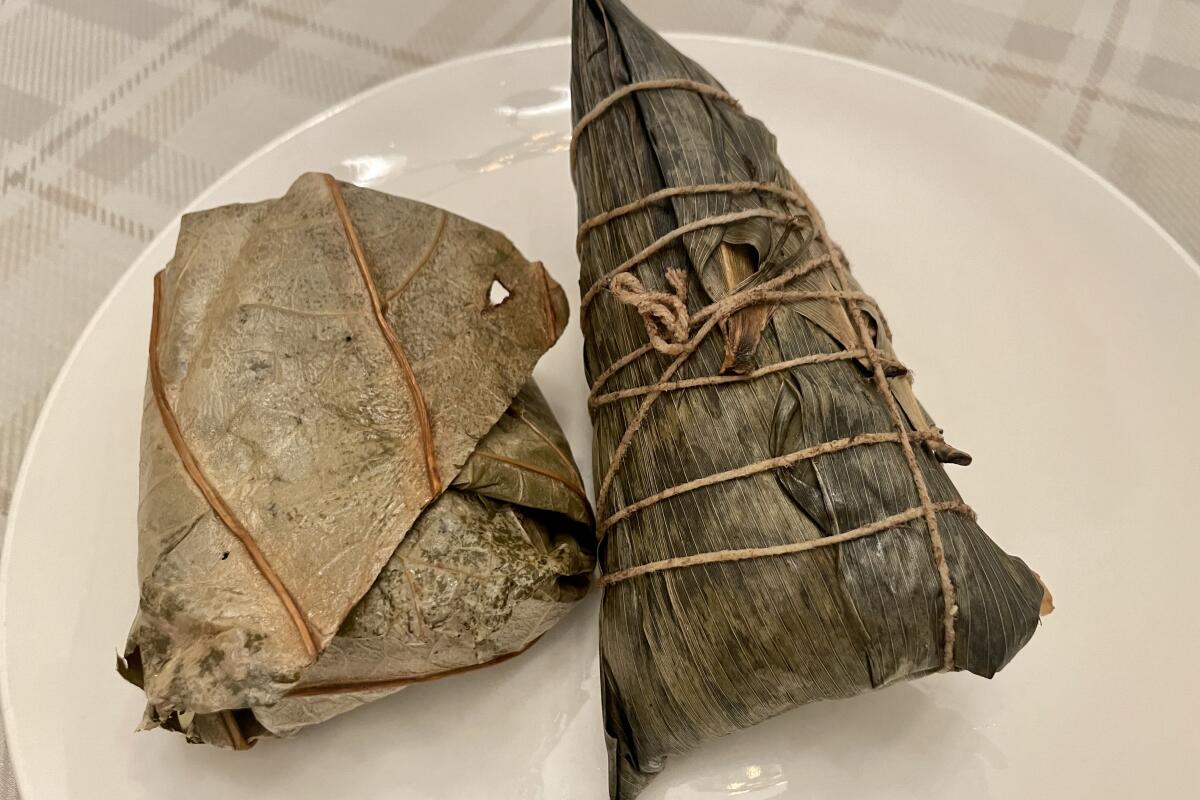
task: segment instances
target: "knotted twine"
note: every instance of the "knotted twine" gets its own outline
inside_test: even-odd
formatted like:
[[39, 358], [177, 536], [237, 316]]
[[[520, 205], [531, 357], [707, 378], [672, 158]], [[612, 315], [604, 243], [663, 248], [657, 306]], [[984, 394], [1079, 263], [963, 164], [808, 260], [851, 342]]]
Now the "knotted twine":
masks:
[[[671, 187], [593, 217], [581, 224], [576, 245], [581, 254], [585, 235], [608, 223], [677, 196], [723, 192], [769, 192], [798, 209], [793, 215], [762, 207], [707, 217], [676, 227], [601, 277], [582, 295], [581, 316], [585, 320], [592, 302], [604, 291], [638, 311], [646, 324], [649, 343], [614, 362], [596, 378], [589, 400], [592, 407], [634, 397], [643, 398], [614, 452], [597, 493], [598, 539], [620, 521], [663, 500], [704, 487], [776, 469], [849, 448], [895, 442], [901, 447], [920, 505], [853, 530], [818, 539], [768, 547], [729, 549], [660, 560], [607, 574], [601, 580], [606, 587], [652, 573], [701, 565], [794, 554], [882, 533], [921, 518], [925, 522], [943, 600], [943, 671], [953, 669], [957, 602], [936, 514], [949, 511], [974, 518], [974, 512], [962, 501], [933, 502], [913, 448], [913, 442], [942, 441], [940, 430], [908, 431], [887, 377], [905, 368], [884, 357], [876, 347], [861, 303], [871, 299], [861, 292], [841, 290], [823, 292], [786, 290], [781, 286], [818, 270], [832, 269], [839, 287], [852, 285], [845, 259], [829, 236], [823, 218], [802, 189], [763, 182], [744, 182]], [[746, 380], [805, 365], [866, 358], [874, 383], [892, 422], [894, 432], [864, 434], [822, 444], [680, 484], [637, 501], [605, 515], [613, 481], [634, 438], [655, 401], [665, 392]], [[666, 276], [675, 294], [648, 290], [629, 272], [688, 233], [756, 217], [774, 219], [784, 224], [786, 237], [793, 235], [804, 218], [811, 224], [815, 242], [823, 245], [828, 253], [785, 271], [757, 287], [733, 292], [689, 316], [685, 272], [673, 268]], [[860, 347], [833, 354], [820, 354], [772, 364], [742, 375], [670, 380], [714, 328], [739, 310], [753, 305], [818, 299], [840, 304], [854, 327]], [[570, 155], [573, 168], [578, 144], [589, 125], [622, 100], [640, 91], [677, 90], [692, 91], [741, 110], [736, 100], [718, 87], [685, 79], [663, 79], [629, 84], [612, 93], [578, 121], [572, 133]], [[600, 390], [617, 372], [653, 351], [676, 357], [654, 384], [603, 394]]]

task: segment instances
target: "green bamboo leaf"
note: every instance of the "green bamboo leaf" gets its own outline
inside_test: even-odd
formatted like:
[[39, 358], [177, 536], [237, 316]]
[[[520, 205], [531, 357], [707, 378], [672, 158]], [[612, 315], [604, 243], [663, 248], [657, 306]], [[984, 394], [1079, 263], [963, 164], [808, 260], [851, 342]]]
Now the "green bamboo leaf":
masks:
[[[939, 441], [913, 448], [917, 472], [909, 468], [892, 411], [908, 434], [934, 427], [897, 364], [886, 323], [878, 306], [863, 300], [867, 333], [883, 358], [885, 397], [866, 357], [835, 357], [789, 369], [763, 372], [760, 367], [815, 355], [868, 352], [845, 305], [824, 298], [780, 303], [770, 314], [748, 321], [744, 310], [706, 338], [671, 378], [694, 383], [662, 395], [639, 417], [646, 393], [593, 407], [595, 475], [602, 481], [631, 422], [641, 420], [597, 513], [603, 531], [600, 564], [608, 576], [648, 564], [728, 550], [783, 547], [789, 554], [639, 573], [607, 587], [601, 611], [600, 658], [613, 799], [630, 800], [662, 769], [665, 759], [808, 702], [848, 696], [940, 670], [950, 641], [952, 667], [991, 677], [1034, 635], [1045, 593], [1037, 575], [990, 540], [963, 507], [940, 462], [970, 459]], [[580, 287], [585, 293], [613, 269], [675, 229], [718, 215], [755, 210], [736, 225], [703, 227], [655, 253], [633, 271], [649, 291], [667, 291], [667, 269], [687, 270], [691, 311], [777, 277], [800, 262], [829, 256], [828, 243], [817, 238], [815, 220], [787, 198], [798, 187], [777, 156], [775, 139], [762, 123], [721, 97], [718, 81], [635, 18], [619, 0], [573, 0], [572, 104], [577, 122], [614, 93], [639, 82], [684, 79], [709, 87], [634, 91], [576, 133], [573, 167], [581, 223], [661, 191], [666, 199], [595, 226], [582, 237]], [[646, 345], [646, 325], [634, 308], [601, 291], [584, 313], [585, 363], [593, 384], [618, 360]], [[675, 487], [826, 442], [890, 431], [897, 442], [840, 449], [771, 473], [760, 472], [666, 497], [605, 527], [614, 511]], [[656, 384], [675, 356], [650, 352], [613, 374], [599, 391], [608, 393]], [[935, 513], [954, 602], [947, 597], [925, 520], [904, 515], [919, 505], [918, 477], [942, 512]], [[854, 280], [824, 268], [809, 273], [786, 288], [819, 292], [860, 290]], [[793, 547], [870, 527], [891, 516], [907, 520], [892, 529], [842, 541], [835, 547]], [[752, 247], [754, 273], [730, 282], [729, 250]], [[746, 182], [774, 184], [773, 191], [678, 192], [677, 188]], [[751, 361], [761, 369], [753, 379], [695, 383], [723, 372], [745, 373]]]

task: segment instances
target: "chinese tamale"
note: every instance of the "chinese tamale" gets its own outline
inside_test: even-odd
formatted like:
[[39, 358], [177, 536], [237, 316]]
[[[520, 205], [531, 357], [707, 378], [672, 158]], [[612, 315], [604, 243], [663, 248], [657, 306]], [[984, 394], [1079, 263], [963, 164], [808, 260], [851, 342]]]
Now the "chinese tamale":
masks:
[[285, 736], [410, 684], [499, 662], [528, 648], [585, 593], [594, 562], [591, 512], [565, 438], [531, 376], [534, 365], [562, 332], [568, 312], [562, 289], [497, 232], [431, 206], [307, 173], [278, 199], [185, 215], [174, 258], [156, 278], [148, 386], [143, 418], [139, 516], [139, 608], [118, 670], [147, 695], [143, 727], [163, 726], [216, 746], [244, 748], [263, 735]]
[[859, 286], [816, 209], [777, 157], [774, 136], [708, 73], [638, 21], [619, 0], [574, 0], [572, 173], [578, 195], [583, 330], [594, 434], [597, 530], [605, 590], [600, 621], [601, 672], [613, 798], [630, 799], [676, 754], [805, 703], [857, 694], [932, 672], [961, 669], [991, 678], [1029, 641], [1050, 603], [1039, 577], [987, 537], [943, 470], [943, 462], [966, 464], [970, 457], [950, 445], [913, 394], [911, 376], [893, 351], [890, 329], [878, 306]]

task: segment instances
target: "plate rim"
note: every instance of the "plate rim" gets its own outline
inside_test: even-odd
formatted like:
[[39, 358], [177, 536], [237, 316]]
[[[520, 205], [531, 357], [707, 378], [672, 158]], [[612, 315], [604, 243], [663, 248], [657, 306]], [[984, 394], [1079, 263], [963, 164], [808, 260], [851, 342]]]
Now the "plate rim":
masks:
[[[104, 296], [76, 338], [49, 388], [27, 441], [13, 486], [3, 537], [0, 541], [0, 724], [17, 793], [23, 793], [26, 771], [21, 748], [12, 734], [15, 729], [11, 709], [11, 690], [7, 665], [8, 639], [8, 597], [11, 554], [24, 497], [30, 464], [66, 378], [100, 320], [127, 285], [144, 257], [174, 231], [181, 217], [199, 208], [202, 201], [236, 174], [291, 139], [366, 100], [408, 82], [422, 80], [430, 74], [504, 56], [570, 45], [569, 36], [558, 36], [472, 53], [439, 62], [392, 78], [346, 98], [313, 115], [276, 136], [244, 157], [204, 188], [142, 248]], [[972, 99], [914, 75], [849, 56], [811, 47], [740, 36], [690, 32], [668, 32], [663, 35], [673, 42], [712, 42], [794, 53], [862, 69], [888, 79], [900, 81], [980, 113], [1064, 160], [1130, 210], [1175, 252], [1196, 278], [1200, 280], [1200, 264], [1156, 218], [1098, 171], [1041, 134]]]

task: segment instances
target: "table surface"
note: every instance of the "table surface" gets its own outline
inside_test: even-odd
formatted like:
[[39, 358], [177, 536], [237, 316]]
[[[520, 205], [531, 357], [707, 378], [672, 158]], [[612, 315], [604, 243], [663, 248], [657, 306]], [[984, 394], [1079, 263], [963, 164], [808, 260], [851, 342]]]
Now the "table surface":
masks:
[[[333, 104], [390, 78], [460, 55], [570, 33], [567, 0], [161, 0], [0, 0], [0, 527], [4, 521], [24, 447], [47, 391], [75, 339], [108, 290], [145, 245], [201, 190], [262, 144]], [[717, 33], [778, 41], [836, 52], [908, 73], [970, 98], [1028, 127], [1097, 170], [1145, 208], [1195, 256], [1200, 248], [1200, 1], [1179, 0], [627, 0], [658, 29]], [[0, 800], [16, 798], [0, 731]]]

